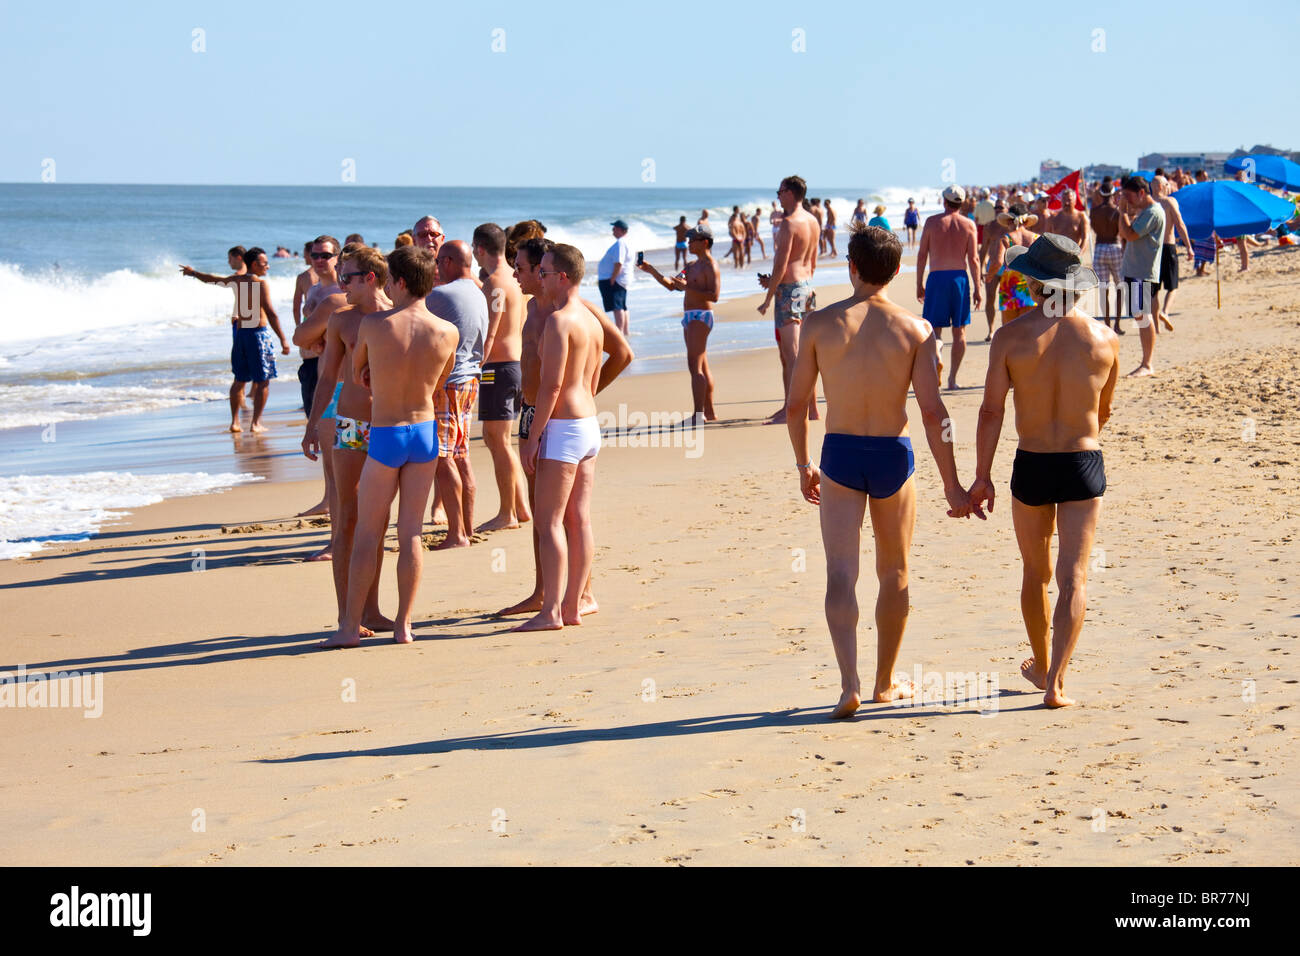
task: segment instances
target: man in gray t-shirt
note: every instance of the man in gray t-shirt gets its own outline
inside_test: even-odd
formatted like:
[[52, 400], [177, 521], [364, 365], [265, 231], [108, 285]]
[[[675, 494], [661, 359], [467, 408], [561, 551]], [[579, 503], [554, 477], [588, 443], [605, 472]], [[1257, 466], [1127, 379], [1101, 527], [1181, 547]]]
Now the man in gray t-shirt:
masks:
[[1130, 375], [1141, 377], [1153, 375], [1152, 362], [1156, 333], [1152, 319], [1152, 302], [1159, 279], [1161, 254], [1165, 227], [1164, 208], [1152, 199], [1146, 181], [1132, 174], [1122, 181], [1122, 198], [1120, 206], [1119, 234], [1126, 241], [1121, 266], [1121, 272], [1131, 311], [1140, 330], [1143, 355], [1142, 362]]
[[437, 396], [439, 459], [433, 513], [441, 506], [447, 514], [448, 535], [439, 549], [469, 545], [473, 527], [473, 508], [476, 486], [468, 455], [468, 444], [472, 413], [477, 401], [488, 322], [488, 304], [483, 292], [471, 277], [473, 259], [467, 243], [458, 240], [445, 243], [439, 251], [437, 259], [440, 283], [425, 299], [430, 312], [456, 326], [460, 336], [453, 369], [442, 394]]

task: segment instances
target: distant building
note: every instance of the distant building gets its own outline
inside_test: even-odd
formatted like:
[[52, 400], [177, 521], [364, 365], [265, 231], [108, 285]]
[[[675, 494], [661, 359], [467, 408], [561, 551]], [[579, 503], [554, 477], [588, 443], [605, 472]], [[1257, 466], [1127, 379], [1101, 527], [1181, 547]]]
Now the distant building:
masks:
[[1258, 144], [1250, 149], [1238, 148], [1228, 155], [1227, 159], [1234, 159], [1246, 155], [1252, 154], [1280, 156], [1300, 163], [1300, 151], [1289, 151], [1276, 148], [1270, 145]]
[[1083, 168], [1083, 178], [1085, 182], [1097, 182], [1119, 178], [1129, 172], [1124, 166], [1104, 164], [1092, 164]]
[[1043, 183], [1053, 184], [1073, 171], [1072, 167], [1065, 166], [1053, 159], [1045, 159], [1040, 164], [1038, 179]]
[[1151, 171], [1162, 167], [1166, 169], [1181, 168], [1188, 171], [1195, 172], [1203, 169], [1211, 176], [1225, 176], [1223, 163], [1230, 158], [1231, 154], [1227, 152], [1171, 152], [1149, 154], [1139, 157], [1137, 169], [1145, 171]]

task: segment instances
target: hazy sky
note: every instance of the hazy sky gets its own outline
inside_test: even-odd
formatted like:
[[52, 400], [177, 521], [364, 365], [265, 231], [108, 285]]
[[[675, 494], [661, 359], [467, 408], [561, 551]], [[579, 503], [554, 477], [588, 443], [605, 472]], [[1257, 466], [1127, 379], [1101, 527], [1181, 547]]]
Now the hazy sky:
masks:
[[356, 183], [378, 185], [638, 186], [651, 180], [663, 187], [760, 185], [791, 172], [825, 183], [911, 186], [941, 182], [947, 160], [962, 183], [1028, 178], [1048, 156], [1073, 166], [1102, 161], [1131, 165], [1145, 151], [1232, 149], [1261, 142], [1296, 149], [1294, 54], [1300, 35], [1300, 4], [1295, 1], [999, 4], [908, 2], [693, 4], [582, 3], [28, 3], [5, 1], [0, 56], [10, 82], [0, 106], [0, 181], [37, 182], [51, 159], [57, 182], [340, 184], [351, 160]]

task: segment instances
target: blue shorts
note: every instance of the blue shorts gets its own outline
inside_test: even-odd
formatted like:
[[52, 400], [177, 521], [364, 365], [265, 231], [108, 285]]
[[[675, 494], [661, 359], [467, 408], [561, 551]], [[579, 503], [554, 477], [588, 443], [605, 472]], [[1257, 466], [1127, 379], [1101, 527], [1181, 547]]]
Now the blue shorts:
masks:
[[715, 318], [713, 310], [686, 310], [680, 323], [685, 330], [693, 320], [704, 323], [709, 330], [713, 330]]
[[899, 491], [914, 471], [914, 456], [910, 438], [906, 436], [894, 437], [860, 436], [835, 433], [829, 433], [824, 436], [821, 454], [820, 467], [822, 474], [838, 484], [865, 494], [872, 498], [889, 498]]
[[963, 327], [970, 324], [970, 296], [968, 275], [965, 270], [930, 271], [926, 281], [922, 315], [934, 328]]
[[275, 343], [268, 327], [262, 326], [254, 328], [237, 328], [231, 352], [231, 365], [234, 378], [240, 382], [265, 382], [277, 376], [275, 360]]
[[626, 310], [627, 289], [617, 282], [611, 279], [599, 279], [598, 284], [604, 311], [609, 312]]
[[675, 249], [680, 250], [687, 250], [687, 242], [683, 241], [675, 243]]
[[393, 426], [371, 426], [369, 433], [368, 457], [390, 468], [399, 468], [408, 463], [425, 463], [437, 459], [439, 450], [436, 419], [413, 424]]

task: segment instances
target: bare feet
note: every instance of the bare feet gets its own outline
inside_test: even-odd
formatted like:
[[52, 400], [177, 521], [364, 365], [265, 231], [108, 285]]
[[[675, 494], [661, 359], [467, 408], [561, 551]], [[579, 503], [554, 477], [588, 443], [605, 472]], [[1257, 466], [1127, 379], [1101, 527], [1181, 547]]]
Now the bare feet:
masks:
[[443, 526], [448, 524], [445, 511], [439, 510], [433, 510], [431, 513], [430, 523], [435, 526]]
[[228, 431], [232, 433], [237, 433], [242, 432], [242, 428], [237, 421], [232, 421]]
[[1059, 680], [1045, 692], [1044, 699], [1044, 705], [1050, 708], [1057, 708], [1074, 705], [1077, 702], [1064, 694], [1062, 685]]
[[331, 546], [328, 545], [303, 560], [308, 562], [323, 561], [328, 561], [332, 560], [332, 553]]
[[827, 719], [845, 719], [854, 715], [860, 706], [861, 702], [860, 697], [857, 691], [844, 691], [837, 705]]
[[449, 550], [454, 548], [467, 547], [471, 544], [469, 538], [463, 536], [459, 539], [454, 539], [448, 534], [444, 539], [444, 541], [432, 549], [434, 551]]
[[259, 422], [255, 422], [249, 427], [253, 433], [260, 433], [268, 431], [268, 427]]
[[581, 612], [576, 610], [572, 611], [566, 610], [562, 608], [562, 621], [565, 626], [580, 626], [582, 623], [582, 617]]
[[381, 614], [363, 616], [362, 627], [373, 632], [386, 632], [394, 630], [394, 622]]
[[295, 517], [300, 517], [320, 515], [328, 515], [329, 511], [328, 499], [323, 499], [320, 503], [304, 511], [298, 513]]
[[589, 594], [585, 594], [580, 598], [579, 607], [579, 614], [584, 616], [597, 613], [599, 610], [599, 606], [594, 597]]
[[783, 406], [781, 409], [764, 422], [765, 424], [774, 425], [785, 424], [787, 420], [787, 416], [785, 408]]
[[1033, 657], [1023, 660], [1020, 667], [1020, 671], [1023, 677], [1039, 690], [1046, 690], [1046, 671], [1037, 664]]
[[360, 635], [359, 631], [348, 635], [344, 635], [340, 627], [340, 631], [330, 638], [316, 645], [320, 649], [356, 648], [360, 646]]
[[394, 643], [401, 644], [408, 644], [413, 643], [413, 635], [409, 623], [399, 628], [395, 626], [392, 629], [394, 634], [393, 639]]
[[495, 616], [510, 616], [523, 613], [535, 613], [541, 610], [542, 604], [542, 597], [538, 592], [516, 604], [500, 610], [496, 612]]
[[1163, 313], [1160, 317], [1160, 321], [1168, 331], [1174, 331], [1174, 327], [1172, 323]]
[[1131, 372], [1129, 374], [1130, 377], [1146, 377], [1154, 375], [1153, 370], [1144, 364], [1139, 366]]
[[504, 515], [498, 514], [498, 515], [480, 525], [476, 530], [479, 532], [491, 532], [501, 530], [517, 528], [520, 526], [520, 522], [512, 515]]
[[540, 612], [535, 616], [512, 630], [517, 632], [548, 630], [561, 630], [565, 623], [558, 615], [552, 615], [545, 612]]
[[873, 701], [882, 703], [914, 697], [915, 691], [914, 685], [910, 681], [897, 677], [886, 687], [882, 689], [878, 684], [873, 693]]

